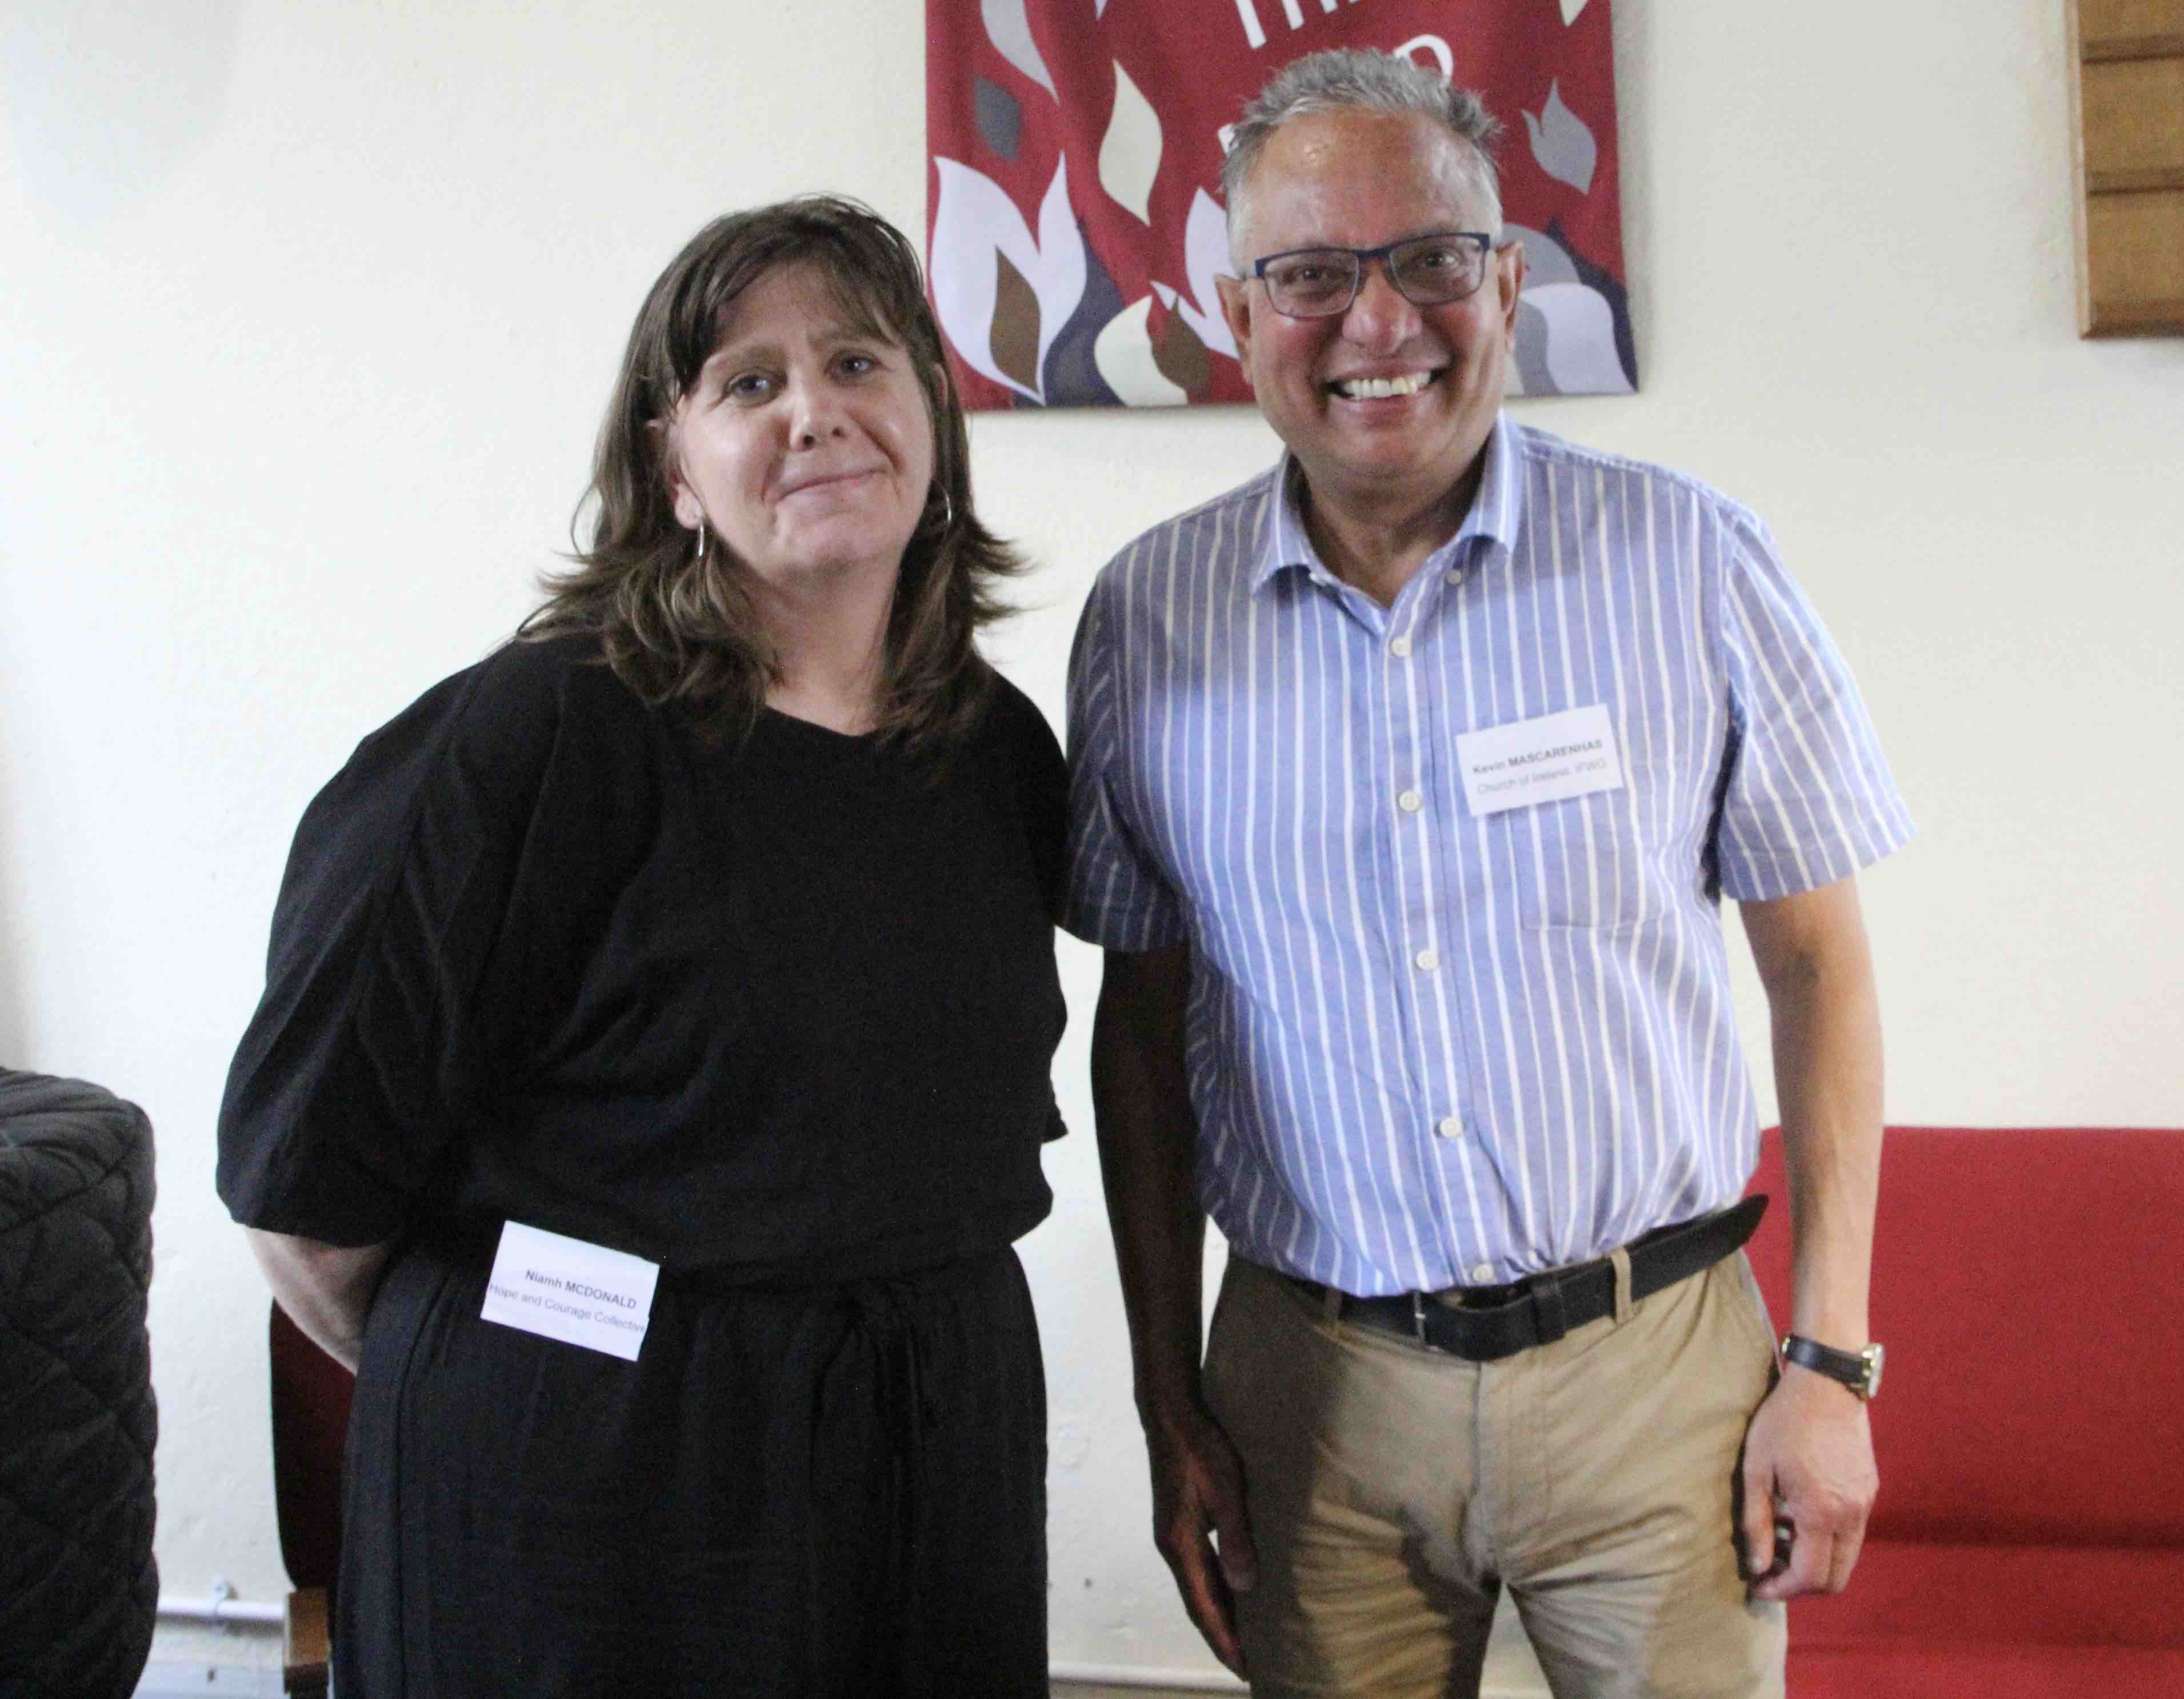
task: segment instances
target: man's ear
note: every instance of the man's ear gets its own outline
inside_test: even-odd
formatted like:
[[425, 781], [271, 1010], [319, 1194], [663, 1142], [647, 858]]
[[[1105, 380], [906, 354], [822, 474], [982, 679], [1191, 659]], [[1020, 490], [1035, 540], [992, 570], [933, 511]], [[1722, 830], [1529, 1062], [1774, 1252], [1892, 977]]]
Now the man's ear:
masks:
[[1251, 307], [1245, 281], [1226, 274], [1215, 274], [1214, 282], [1224, 319], [1238, 349], [1238, 354], [1246, 387], [1251, 387], [1252, 378], [1250, 345], [1251, 333]]
[[1513, 347], [1516, 331], [1518, 306], [1527, 269], [1522, 240], [1510, 239], [1495, 255], [1496, 277], [1506, 332]]

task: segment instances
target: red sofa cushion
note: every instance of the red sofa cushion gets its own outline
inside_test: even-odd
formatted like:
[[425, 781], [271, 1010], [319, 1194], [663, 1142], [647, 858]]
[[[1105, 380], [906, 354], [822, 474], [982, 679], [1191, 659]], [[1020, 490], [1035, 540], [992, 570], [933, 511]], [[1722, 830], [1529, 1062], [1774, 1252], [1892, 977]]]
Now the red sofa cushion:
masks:
[[1786, 1686], [1789, 1699], [2184, 1699], [2184, 1652], [2089, 1647], [1956, 1646], [1886, 1650], [1803, 1649], [1793, 1644], [1788, 1662]]
[[[1875, 1535], [1928, 1543], [2184, 1548], [2184, 1350], [2176, 1349], [2184, 1287], [2184, 1132], [2153, 1129], [1891, 1128], [1884, 1146], [1871, 1301], [1872, 1329], [1889, 1350], [1884, 1387], [1872, 1413], [1881, 1492], [1871, 1530]], [[1769, 1133], [1752, 1187], [1775, 1199], [1750, 1254], [1779, 1328], [1788, 1323], [1788, 1210], [1779, 1134]]]
[[1848, 1590], [1840, 1596], [1794, 1599], [1789, 1606], [1790, 1641], [1795, 1648], [1914, 1647], [1947, 1642], [2162, 1648], [2184, 1657], [2184, 1549], [1935, 1545], [1869, 1539]]

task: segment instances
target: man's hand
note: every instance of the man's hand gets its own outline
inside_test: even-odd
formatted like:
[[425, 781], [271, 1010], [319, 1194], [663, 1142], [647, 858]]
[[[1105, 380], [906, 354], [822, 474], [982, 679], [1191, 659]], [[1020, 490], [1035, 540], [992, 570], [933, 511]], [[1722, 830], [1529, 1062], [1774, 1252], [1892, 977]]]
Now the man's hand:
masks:
[[1233, 1446], [1216, 1423], [1201, 1409], [1191, 1407], [1148, 1419], [1145, 1428], [1152, 1485], [1155, 1543], [1172, 1570], [1188, 1614], [1217, 1657], [1239, 1677], [1245, 1676], [1245, 1663], [1235, 1623], [1234, 1594], [1249, 1591], [1256, 1581], [1256, 1553], [1251, 1539], [1241, 1468]]
[[[1791, 1363], [1756, 1412], [1748, 1428], [1742, 1462], [1741, 1537], [1752, 1597], [1769, 1600], [1844, 1590], [1857, 1559], [1878, 1485], [1866, 1407], [1852, 1391], [1813, 1371]], [[1776, 1561], [1774, 1522], [1780, 1517], [1795, 1527], [1786, 1568], [1770, 1574]]]

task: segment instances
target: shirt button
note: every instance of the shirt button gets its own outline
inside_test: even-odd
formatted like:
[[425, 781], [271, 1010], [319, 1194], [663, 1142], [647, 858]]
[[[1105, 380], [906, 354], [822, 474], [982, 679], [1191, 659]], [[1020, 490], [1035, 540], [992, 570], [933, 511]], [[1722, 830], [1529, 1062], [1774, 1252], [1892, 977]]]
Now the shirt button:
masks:
[[1460, 1136], [1462, 1130], [1462, 1124], [1458, 1117], [1448, 1116], [1439, 1120], [1435, 1125], [1435, 1132], [1440, 1138], [1451, 1139]]
[[1494, 1270], [1492, 1264], [1483, 1262], [1473, 1267], [1469, 1273], [1469, 1278], [1473, 1284], [1484, 1284], [1490, 1283]]
[[1450, 568], [1446, 574], [1446, 581], [1451, 585], [1461, 584], [1464, 577], [1463, 568]]
[[1440, 962], [1436, 951], [1430, 949], [1418, 950], [1414, 957], [1415, 965], [1419, 971], [1429, 972], [1436, 970]]
[[1407, 637], [1400, 636], [1392, 639], [1389, 645], [1390, 651], [1398, 658], [1407, 658], [1412, 651], [1412, 642]]
[[1423, 796], [1417, 789], [1406, 789], [1397, 799], [1399, 807], [1407, 813], [1417, 813], [1423, 806]]

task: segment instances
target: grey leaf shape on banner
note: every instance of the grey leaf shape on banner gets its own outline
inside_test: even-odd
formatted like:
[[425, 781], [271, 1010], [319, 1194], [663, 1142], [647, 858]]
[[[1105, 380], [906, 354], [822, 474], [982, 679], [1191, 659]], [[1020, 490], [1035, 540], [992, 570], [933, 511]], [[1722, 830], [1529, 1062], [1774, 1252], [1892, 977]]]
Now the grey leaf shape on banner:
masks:
[[1588, 193], [1597, 162], [1597, 146], [1591, 131], [1560, 98], [1557, 82], [1551, 84], [1550, 92], [1539, 115], [1526, 109], [1524, 114], [1535, 159], [1544, 172], [1577, 188], [1580, 193]]
[[1018, 102], [1007, 92], [983, 76], [974, 76], [973, 99], [977, 131], [988, 147], [1002, 158], [1011, 160], [1017, 157], [1021, 135], [1022, 114]]
[[1055, 85], [1034, 40], [1026, 12], [1025, 0], [981, 0], [981, 17], [989, 39], [1006, 60], [1027, 77], [1040, 85], [1058, 99]]

